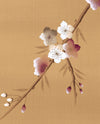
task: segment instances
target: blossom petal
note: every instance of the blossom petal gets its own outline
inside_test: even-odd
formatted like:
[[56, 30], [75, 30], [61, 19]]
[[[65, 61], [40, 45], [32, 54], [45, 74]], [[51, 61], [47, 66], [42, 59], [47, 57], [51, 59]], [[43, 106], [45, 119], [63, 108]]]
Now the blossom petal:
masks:
[[63, 45], [59, 44], [59, 46], [58, 44], [56, 48], [62, 51], [63, 49]]
[[48, 46], [48, 44], [46, 40], [43, 41], [45, 42], [43, 42], [45, 46]]
[[57, 47], [53, 44], [52, 43], [49, 47], [49, 50], [51, 50]]
[[56, 63], [60, 63], [61, 61], [61, 59], [54, 59], [55, 64]]
[[56, 39], [57, 31], [56, 30], [52, 30], [48, 27], [46, 27], [43, 32], [42, 34], [41, 32], [40, 39], [44, 41], [44, 45], [47, 46], [51, 45], [52, 44], [56, 44], [57, 43]]
[[33, 61], [33, 66], [36, 67], [37, 67], [37, 64], [40, 59], [40, 57], [39, 57], [34, 60]]
[[48, 57], [52, 59], [54, 59], [54, 57], [53, 50], [52, 50], [48, 53]]
[[60, 63], [62, 58], [64, 60], [66, 57], [66, 55], [63, 51], [63, 46], [62, 45], [58, 45], [56, 46], [52, 46], [52, 50], [51, 48], [49, 54], [48, 52], [48, 57], [55, 60], [53, 61], [56, 63]]
[[64, 33], [63, 32], [63, 27], [59, 26], [61, 27], [58, 27], [57, 32], [60, 34]]
[[60, 27], [67, 27], [68, 26], [67, 22], [63, 21], [62, 21], [60, 25], [62, 26]]
[[67, 57], [68, 59], [68, 55], [65, 53], [63, 53], [62, 56], [62, 60], [66, 59]]
[[41, 35], [38, 37], [42, 40], [45, 40], [44, 35], [42, 32]]
[[68, 31], [67, 34], [67, 38], [71, 39], [73, 34], [72, 33]]
[[39, 76], [39, 73], [37, 69], [35, 69], [34, 74], [35, 75]]
[[68, 25], [68, 31], [73, 32], [74, 28], [72, 25]]
[[67, 37], [67, 35], [61, 34], [60, 36], [62, 40], [65, 40]]
[[54, 44], [58, 43], [57, 42], [56, 37], [54, 36], [51, 41], [50, 43], [49, 41], [49, 45]]
[[38, 75], [40, 75], [44, 72], [46, 68], [49, 64], [49, 60], [47, 56], [46, 57], [38, 58], [37, 58], [33, 61], [33, 65], [35, 68], [34, 75], [40, 76]]
[[63, 49], [66, 50], [67, 44], [68, 43], [64, 43], [63, 45]]
[[77, 57], [77, 53], [80, 49], [80, 46], [78, 44], [74, 44], [74, 42], [71, 38], [69, 41], [68, 39], [68, 42], [64, 44], [63, 43], [63, 48], [65, 51], [67, 58], [72, 57], [70, 56], [74, 57]]

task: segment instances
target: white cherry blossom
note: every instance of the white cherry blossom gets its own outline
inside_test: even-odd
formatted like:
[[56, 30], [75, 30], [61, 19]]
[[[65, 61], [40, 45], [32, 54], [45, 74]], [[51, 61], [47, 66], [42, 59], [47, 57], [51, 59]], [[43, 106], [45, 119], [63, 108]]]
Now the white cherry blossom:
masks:
[[48, 27], [46, 27], [43, 32], [42, 34], [41, 32], [40, 39], [44, 41], [44, 45], [47, 46], [51, 45], [52, 44], [56, 44], [57, 42], [56, 38], [57, 32], [56, 30], [52, 30]]
[[52, 46], [52, 48], [51, 48], [49, 53], [48, 56], [49, 58], [54, 59], [55, 64], [56, 63], [60, 63], [62, 59], [63, 61], [66, 57], [67, 58], [66, 54], [64, 53], [62, 49], [62, 45], [60, 45], [54, 46], [56, 45]]
[[71, 39], [72, 37], [72, 33], [74, 29], [75, 28], [71, 25], [68, 25], [67, 22], [63, 21], [62, 21], [60, 25], [57, 30], [57, 31], [60, 35], [61, 39], [63, 40], [67, 38]]

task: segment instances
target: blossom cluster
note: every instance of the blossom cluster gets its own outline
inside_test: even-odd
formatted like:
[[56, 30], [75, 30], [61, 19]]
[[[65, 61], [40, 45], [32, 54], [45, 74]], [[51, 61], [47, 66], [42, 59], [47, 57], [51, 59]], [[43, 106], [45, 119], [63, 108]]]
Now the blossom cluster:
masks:
[[6, 103], [4, 103], [5, 108], [6, 107], [9, 107], [12, 102], [13, 102], [13, 98], [8, 97], [7, 94], [8, 93], [2, 93], [1, 96], [2, 98], [6, 98]]
[[[74, 30], [74, 27], [72, 25], [68, 25], [67, 22], [63, 21], [62, 21], [60, 25], [57, 29], [57, 30], [50, 29], [49, 27], [44, 28], [43, 33], [41, 33], [40, 38], [40, 39], [44, 41], [43, 42], [45, 46], [49, 46], [49, 50], [48, 57], [47, 56], [45, 57], [39, 58], [41, 57], [36, 58], [33, 62], [33, 67], [34, 65], [35, 70], [34, 74], [38, 76], [42, 74], [48, 66], [50, 61], [51, 60], [53, 59], [55, 63], [60, 63], [62, 59], [63, 60], [67, 58], [73, 57], [77, 57], [77, 53], [80, 49], [80, 47], [77, 43], [76, 45], [72, 39], [72, 35]], [[57, 41], [57, 37], [56, 39], [57, 34], [59, 34], [61, 39], [64, 40], [68, 38], [69, 40], [68, 39], [67, 43], [62, 44], [58, 44]]]

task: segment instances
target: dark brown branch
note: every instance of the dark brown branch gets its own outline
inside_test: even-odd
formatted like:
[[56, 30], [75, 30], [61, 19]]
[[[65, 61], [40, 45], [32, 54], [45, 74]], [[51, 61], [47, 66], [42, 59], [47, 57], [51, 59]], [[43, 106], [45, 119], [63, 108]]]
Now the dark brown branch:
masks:
[[73, 33], [79, 25], [86, 14], [90, 7], [90, 4], [87, 4], [86, 8], [84, 9], [79, 17], [79, 18], [74, 25], [74, 30]]
[[[76, 22], [75, 20], [75, 24], [72, 26], [74, 27], [73, 34], [74, 32], [77, 28], [86, 14], [88, 11], [90, 7], [90, 5], [88, 3], [85, 9], [84, 9], [79, 17], [79, 18]], [[66, 43], [69, 39], [68, 38], [64, 40], [63, 43]]]

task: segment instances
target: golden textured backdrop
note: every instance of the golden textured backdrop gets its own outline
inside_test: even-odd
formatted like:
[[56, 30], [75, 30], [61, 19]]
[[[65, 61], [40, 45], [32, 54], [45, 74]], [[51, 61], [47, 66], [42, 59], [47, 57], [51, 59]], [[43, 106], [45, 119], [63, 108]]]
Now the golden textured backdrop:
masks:
[[[59, 72], [60, 66], [62, 66], [64, 62], [58, 64], [54, 64], [48, 72], [47, 75], [50, 83], [50, 87], [49, 89], [45, 83], [45, 88], [42, 92], [40, 82], [37, 86], [34, 91], [31, 92], [27, 98], [26, 105], [27, 109], [24, 115], [20, 112], [23, 102], [12, 111], [7, 117], [0, 121], [0, 124], [34, 124], [32, 123], [39, 124], [81, 124], [96, 124], [100, 123], [100, 65], [100, 47], [99, 49], [100, 43], [100, 8], [94, 12], [90, 9], [88, 13], [85, 17], [83, 21], [80, 25], [80, 29], [81, 29], [86, 39], [87, 43], [85, 43], [80, 39], [81, 50], [80, 50], [78, 59], [71, 59], [73, 66], [78, 68], [86, 74], [86, 79], [81, 82], [84, 84], [84, 94], [82, 95], [78, 94], [78, 99], [76, 107], [74, 103], [73, 93], [66, 95], [65, 91], [68, 83], [70, 82], [69, 73], [63, 78], [62, 73]], [[31, 86], [34, 77], [33, 73], [34, 71], [32, 63], [35, 58], [42, 55], [35, 54], [37, 50], [35, 47], [44, 43], [38, 38], [45, 26], [48, 26], [52, 28], [57, 29], [61, 21], [64, 20], [71, 24], [73, 24], [80, 14], [80, 12], [85, 8], [86, 4], [85, 0], [16, 0], [1, 0], [0, 3], [0, 88], [0, 93], [4, 91], [14, 94], [20, 93], [15, 91], [12, 89], [19, 88], [26, 88]], [[1, 114], [3, 105], [0, 101], [0, 112]], [[20, 92], [21, 95], [24, 92]]]

